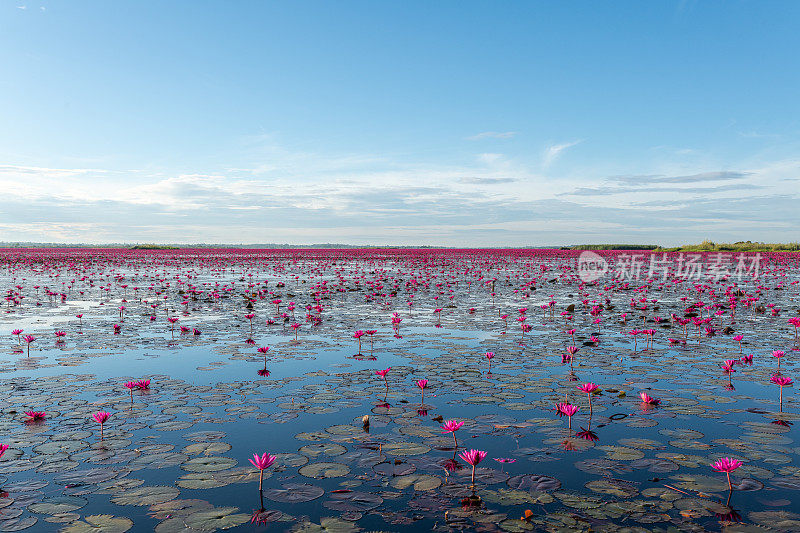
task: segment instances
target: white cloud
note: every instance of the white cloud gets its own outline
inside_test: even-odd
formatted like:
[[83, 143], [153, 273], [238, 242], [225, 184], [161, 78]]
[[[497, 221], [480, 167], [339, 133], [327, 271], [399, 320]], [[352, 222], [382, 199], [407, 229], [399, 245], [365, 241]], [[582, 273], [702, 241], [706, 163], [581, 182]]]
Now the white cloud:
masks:
[[[0, 240], [75, 242], [211, 242], [278, 243], [345, 242], [368, 244], [524, 245], [584, 242], [581, 235], [602, 239], [673, 243], [711, 238], [723, 240], [724, 231], [741, 233], [737, 238], [791, 240], [797, 193], [783, 181], [800, 175], [800, 160], [785, 160], [724, 171], [711, 167], [687, 169], [682, 163], [671, 168], [635, 169], [628, 175], [611, 177], [584, 175], [577, 177], [542, 175], [516, 159], [500, 153], [483, 153], [460, 164], [436, 165], [399, 157], [347, 154], [329, 156], [264, 145], [251, 152], [221, 157], [219, 168], [205, 172], [169, 172], [165, 169], [131, 170], [0, 164], [0, 185], [5, 191]], [[553, 157], [577, 143], [550, 146]], [[719, 228], [699, 235], [697, 228]]]
[[484, 132], [468, 137], [465, 139], [474, 141], [491, 138], [496, 139], [509, 139], [514, 137], [518, 133], [514, 131], [501, 132], [489, 131]]
[[543, 167], [548, 168], [565, 150], [582, 142], [582, 140], [575, 141], [552, 145], [548, 146], [545, 151], [543, 159]]
[[478, 160], [486, 164], [490, 165], [495, 163], [499, 161], [503, 158], [503, 154], [495, 153], [482, 153], [478, 155]]

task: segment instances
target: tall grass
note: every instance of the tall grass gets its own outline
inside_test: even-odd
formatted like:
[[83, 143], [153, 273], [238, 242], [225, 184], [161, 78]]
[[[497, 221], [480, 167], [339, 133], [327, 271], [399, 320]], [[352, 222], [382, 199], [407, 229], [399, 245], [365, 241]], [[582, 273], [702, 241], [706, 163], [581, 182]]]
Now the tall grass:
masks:
[[685, 245], [670, 248], [660, 247], [655, 250], [659, 252], [666, 251], [691, 252], [763, 252], [767, 253], [774, 252], [787, 252], [800, 251], [800, 243], [769, 243], [746, 241], [740, 241], [733, 243], [716, 243], [709, 240], [705, 240], [699, 244], [689, 245]]

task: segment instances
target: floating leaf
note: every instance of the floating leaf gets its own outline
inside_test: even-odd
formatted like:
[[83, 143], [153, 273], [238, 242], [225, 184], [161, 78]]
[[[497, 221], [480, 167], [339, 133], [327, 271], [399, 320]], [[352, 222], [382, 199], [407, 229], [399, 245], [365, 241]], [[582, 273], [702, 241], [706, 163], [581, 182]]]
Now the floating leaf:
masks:
[[438, 488], [441, 484], [441, 479], [435, 476], [424, 474], [413, 474], [409, 475], [405, 475], [392, 479], [391, 486], [401, 490], [412, 486], [416, 491], [429, 491]]
[[239, 508], [233, 507], [213, 508], [215, 509], [201, 511], [188, 515], [184, 520], [186, 526], [192, 529], [200, 531], [214, 531], [218, 529], [228, 529], [250, 521], [251, 516], [246, 514], [236, 512]]
[[111, 502], [121, 505], [148, 506], [174, 499], [181, 492], [173, 487], [161, 486], [147, 486], [133, 489], [116, 495], [111, 498]]
[[219, 456], [208, 456], [189, 459], [181, 465], [181, 469], [192, 472], [215, 472], [231, 468], [237, 464], [236, 460], [231, 458]]
[[332, 501], [326, 501], [323, 505], [328, 508], [344, 512], [364, 512], [376, 508], [383, 502], [383, 498], [375, 494], [360, 492], [349, 492], [345, 493], [337, 493], [331, 494]]
[[622, 446], [605, 445], [596, 446], [597, 448], [606, 452], [606, 457], [612, 460], [632, 461], [643, 458], [645, 454], [639, 450]]
[[204, 443], [197, 443], [186, 446], [182, 451], [184, 454], [191, 455], [199, 455], [197, 454], [211, 455], [225, 453], [231, 449], [231, 445], [224, 442], [206, 442]]
[[321, 462], [319, 463], [310, 463], [300, 468], [298, 472], [302, 475], [307, 477], [321, 479], [335, 477], [341, 477], [350, 473], [350, 469], [345, 465], [340, 463]]
[[28, 510], [34, 513], [47, 514], [53, 515], [73, 511], [81, 508], [86, 505], [87, 501], [83, 498], [72, 496], [61, 496], [46, 499], [39, 503], [35, 503], [28, 506]]
[[276, 488], [270, 489], [264, 491], [264, 496], [274, 501], [285, 503], [299, 503], [311, 501], [320, 497], [325, 493], [322, 488], [307, 484], [286, 484], [280, 489]]
[[193, 489], [208, 489], [227, 485], [224, 482], [213, 476], [213, 474], [205, 472], [195, 472], [186, 474], [180, 477], [176, 482], [177, 485], [182, 488]]
[[511, 488], [521, 490], [526, 489], [530, 491], [541, 491], [556, 490], [561, 487], [561, 482], [555, 478], [541, 475], [524, 474], [526, 475], [519, 475], [509, 478], [505, 483]]
[[345, 447], [335, 443], [316, 443], [303, 446], [298, 450], [298, 452], [311, 458], [315, 458], [321, 455], [330, 456], [336, 456], [344, 454], [347, 450]]
[[78, 521], [71, 524], [61, 530], [62, 533], [123, 533], [129, 530], [133, 526], [133, 522], [129, 518], [116, 517], [105, 514], [100, 515], [94, 515], [86, 516], [83, 521]]
[[383, 452], [389, 455], [404, 456], [422, 455], [431, 451], [431, 448], [422, 444], [410, 442], [403, 442], [399, 443], [391, 443], [383, 446], [382, 448]]

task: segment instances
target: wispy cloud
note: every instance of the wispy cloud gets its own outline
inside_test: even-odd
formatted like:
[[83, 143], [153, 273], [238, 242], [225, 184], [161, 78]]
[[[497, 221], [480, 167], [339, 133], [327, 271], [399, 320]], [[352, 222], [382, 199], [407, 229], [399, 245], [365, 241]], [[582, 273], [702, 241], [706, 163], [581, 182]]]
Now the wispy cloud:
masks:
[[545, 169], [549, 168], [564, 151], [581, 143], [582, 139], [577, 141], [567, 142], [548, 146], [544, 152], [543, 161], [543, 166]]
[[503, 159], [503, 154], [497, 153], [482, 153], [478, 155], [478, 160], [483, 163], [490, 165], [498, 162]]
[[735, 180], [741, 180], [746, 178], [751, 174], [747, 172], [727, 171], [718, 171], [714, 172], [707, 172], [688, 175], [676, 176], [650, 175], [616, 176], [611, 178], [621, 183], [634, 184], [642, 186], [650, 184], [667, 183], [694, 183]]
[[372, 244], [520, 245], [584, 242], [583, 236], [595, 236], [598, 242], [620, 239], [670, 244], [699, 237], [720, 239], [737, 229], [737, 238], [791, 240], [798, 193], [784, 181], [800, 175], [800, 160], [786, 160], [759, 167], [735, 170], [637, 174], [557, 179], [534, 170], [508, 154], [484, 153], [459, 165], [434, 165], [398, 157], [385, 156], [299, 153], [279, 147], [261, 147], [245, 156], [223, 160], [216, 169], [205, 172], [169, 172], [164, 168], [103, 170], [78, 162], [77, 168], [0, 163], [0, 185], [5, 191], [0, 228], [0, 240], [29, 240], [71, 242], [277, 242], [300, 243], [333, 241]]
[[731, 191], [741, 191], [761, 189], [767, 188], [765, 186], [752, 184], [731, 184], [727, 185], [714, 187], [645, 187], [647, 188], [628, 186], [630, 187], [611, 187], [607, 186], [595, 187], [585, 187], [579, 188], [567, 193], [562, 193], [558, 196], [599, 196], [620, 194], [641, 193], [662, 193], [691, 194], [695, 195], [708, 194]]
[[485, 139], [509, 139], [514, 137], [519, 132], [511, 131], [503, 132], [489, 131], [485, 131], [477, 134], [466, 138], [468, 140], [475, 141]]
[[509, 183], [519, 181], [515, 178], [492, 178], [470, 177], [465, 177], [457, 179], [459, 183], [481, 185], [493, 185]]

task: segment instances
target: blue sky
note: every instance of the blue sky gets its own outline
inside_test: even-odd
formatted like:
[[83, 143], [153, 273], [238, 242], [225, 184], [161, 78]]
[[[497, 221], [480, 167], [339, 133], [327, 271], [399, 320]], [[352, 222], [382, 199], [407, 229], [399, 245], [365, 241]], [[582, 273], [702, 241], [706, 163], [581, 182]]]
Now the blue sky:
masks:
[[800, 172], [799, 2], [237, 2], [32, 2], [20, 0], [0, 3], [0, 184], [6, 194], [0, 213], [0, 241], [151, 242], [429, 244], [489, 246], [618, 242], [675, 244], [703, 240], [798, 240], [798, 180]]

